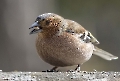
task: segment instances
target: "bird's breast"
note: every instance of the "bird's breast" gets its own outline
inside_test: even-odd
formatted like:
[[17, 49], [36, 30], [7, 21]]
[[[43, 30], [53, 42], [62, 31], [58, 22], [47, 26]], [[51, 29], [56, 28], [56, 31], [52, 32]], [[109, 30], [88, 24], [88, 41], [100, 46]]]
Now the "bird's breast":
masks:
[[42, 59], [52, 65], [57, 66], [69, 66], [74, 65], [81, 64], [85, 62], [90, 59], [90, 58], [92, 55], [94, 48], [93, 44], [89, 43], [86, 43], [78, 38], [76, 35], [72, 35], [68, 33], [64, 33], [60, 35], [58, 36], [59, 35], [55, 35], [49, 38], [45, 38], [41, 36], [38, 36], [37, 40], [36, 41], [36, 46], [38, 53]]

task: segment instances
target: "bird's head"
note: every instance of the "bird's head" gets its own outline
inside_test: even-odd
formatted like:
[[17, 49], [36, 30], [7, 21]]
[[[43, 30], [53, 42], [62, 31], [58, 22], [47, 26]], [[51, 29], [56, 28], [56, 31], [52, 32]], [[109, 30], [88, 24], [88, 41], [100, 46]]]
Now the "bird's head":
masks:
[[46, 14], [39, 15], [36, 19], [35, 21], [29, 29], [33, 29], [30, 33], [30, 34], [41, 33], [49, 32], [50, 30], [51, 34], [53, 32], [58, 32], [62, 30], [67, 24], [64, 19], [64, 18], [56, 14], [52, 13], [44, 13]]

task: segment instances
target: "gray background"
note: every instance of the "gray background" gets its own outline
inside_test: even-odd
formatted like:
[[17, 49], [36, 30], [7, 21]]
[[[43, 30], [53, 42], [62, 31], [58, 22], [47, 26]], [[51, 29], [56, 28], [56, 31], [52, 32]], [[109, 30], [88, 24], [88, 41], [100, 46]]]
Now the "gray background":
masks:
[[[101, 44], [98, 46], [105, 50], [106, 50], [119, 57], [120, 57], [119, 52], [120, 54], [120, 0], [0, 0], [0, 69], [4, 71], [15, 71], [13, 70], [22, 71], [39, 71], [46, 70], [52, 68], [52, 66], [48, 64], [41, 60], [36, 51], [35, 46], [35, 39], [37, 35], [29, 35], [30, 30], [28, 29], [35, 20], [38, 15], [48, 12], [50, 12], [58, 14], [64, 17], [65, 18], [71, 19], [78, 22], [79, 23], [87, 29], [92, 32], [95, 37], [99, 40]], [[120, 71], [120, 67], [119, 63], [120, 59], [112, 61], [107, 61], [100, 58], [96, 56], [93, 56], [90, 60], [82, 65], [81, 70], [93, 71], [94, 68], [98, 71]]]

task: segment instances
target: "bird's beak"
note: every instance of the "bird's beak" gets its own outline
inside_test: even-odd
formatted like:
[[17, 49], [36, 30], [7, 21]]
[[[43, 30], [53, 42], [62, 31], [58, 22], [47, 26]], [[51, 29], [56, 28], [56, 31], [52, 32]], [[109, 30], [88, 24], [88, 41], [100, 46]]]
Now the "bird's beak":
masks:
[[42, 31], [41, 30], [40, 24], [37, 23], [39, 22], [34, 22], [36, 23], [33, 23], [29, 29], [34, 29], [29, 33], [31, 34], [35, 34]]

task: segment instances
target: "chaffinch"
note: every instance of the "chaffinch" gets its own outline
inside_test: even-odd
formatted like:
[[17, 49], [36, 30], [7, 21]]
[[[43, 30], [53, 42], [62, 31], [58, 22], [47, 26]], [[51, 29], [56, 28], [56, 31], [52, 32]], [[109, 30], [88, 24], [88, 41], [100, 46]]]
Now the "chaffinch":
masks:
[[44, 61], [54, 66], [56, 66], [50, 71], [56, 70], [57, 67], [62, 67], [67, 66], [78, 65], [75, 70], [80, 70], [80, 65], [87, 61], [91, 58], [92, 54], [94, 54], [103, 58], [104, 59], [109, 60], [118, 59], [118, 57], [111, 54], [95, 46], [95, 45], [99, 44], [99, 41], [87, 30], [79, 24], [73, 20], [65, 19], [62, 17], [56, 14], [52, 13], [44, 13], [46, 14], [39, 15], [35, 21], [35, 23], [28, 29], [34, 29], [29, 33], [32, 34], [38, 34], [36, 41], [36, 48], [39, 55]]

